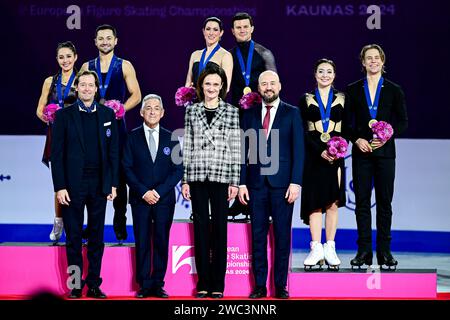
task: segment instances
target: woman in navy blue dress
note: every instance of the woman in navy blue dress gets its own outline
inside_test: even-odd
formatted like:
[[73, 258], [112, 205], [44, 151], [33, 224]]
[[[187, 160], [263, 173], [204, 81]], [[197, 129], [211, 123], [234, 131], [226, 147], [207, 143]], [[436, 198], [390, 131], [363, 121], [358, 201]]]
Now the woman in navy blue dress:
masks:
[[[58, 44], [56, 51], [56, 57], [60, 70], [55, 75], [47, 77], [44, 82], [36, 113], [39, 119], [46, 123], [48, 126], [47, 134], [42, 162], [49, 167], [50, 161], [50, 151], [52, 127], [44, 115], [45, 107], [49, 104], [58, 104], [61, 108], [73, 104], [76, 100], [76, 94], [73, 82], [76, 74], [75, 63], [77, 60], [77, 54], [76, 49], [72, 42], [68, 41]], [[55, 196], [55, 216], [53, 228], [50, 234], [50, 240], [55, 242], [59, 241], [63, 231], [63, 225], [61, 209], [59, 204]]]
[[191, 54], [185, 87], [196, 87], [198, 78], [200, 74], [207, 65], [213, 65], [221, 67], [225, 72], [228, 84], [227, 89], [227, 93], [229, 90], [233, 69], [233, 59], [231, 53], [220, 46], [219, 42], [224, 33], [222, 21], [216, 17], [209, 17], [204, 22], [202, 31], [205, 39], [206, 48], [195, 51]]

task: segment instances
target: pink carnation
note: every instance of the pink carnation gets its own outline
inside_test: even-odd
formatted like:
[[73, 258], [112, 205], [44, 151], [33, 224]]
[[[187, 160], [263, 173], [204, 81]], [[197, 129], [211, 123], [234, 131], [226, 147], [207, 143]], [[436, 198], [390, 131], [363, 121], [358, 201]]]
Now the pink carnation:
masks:
[[118, 100], [109, 100], [105, 101], [104, 105], [110, 108], [115, 112], [115, 116], [117, 120], [122, 119], [125, 113], [125, 109], [122, 103]]
[[57, 109], [58, 110], [62, 108], [57, 104], [52, 104], [54, 103], [46, 105], [43, 111], [43, 117], [46, 122], [53, 123], [55, 119]]
[[379, 122], [374, 123], [371, 128], [373, 133], [373, 138], [375, 139], [379, 139], [383, 142], [385, 142], [389, 140], [392, 136], [394, 132], [392, 126], [388, 123], [384, 121], [377, 121]]
[[255, 105], [261, 103], [262, 100], [261, 97], [258, 93], [254, 92], [251, 92], [246, 94], [240, 99], [239, 104], [243, 109], [249, 109]]
[[331, 156], [335, 156], [337, 158], [344, 158], [347, 152], [348, 146], [348, 145], [347, 141], [343, 138], [338, 136], [333, 136], [327, 143], [327, 151]]
[[331, 156], [335, 156], [338, 152], [337, 148], [333, 146], [329, 146], [328, 148], [328, 152]]
[[175, 96], [175, 102], [177, 106], [182, 106], [186, 107], [194, 103], [194, 102], [197, 98], [195, 89], [192, 87], [181, 87], [177, 89]]

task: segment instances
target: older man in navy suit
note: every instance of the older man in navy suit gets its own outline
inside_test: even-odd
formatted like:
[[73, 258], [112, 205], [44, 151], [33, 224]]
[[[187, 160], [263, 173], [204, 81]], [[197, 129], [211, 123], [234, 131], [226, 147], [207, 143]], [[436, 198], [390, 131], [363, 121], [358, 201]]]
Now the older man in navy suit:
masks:
[[278, 75], [272, 71], [264, 71], [259, 77], [258, 88], [263, 100], [261, 105], [246, 111], [243, 116], [242, 127], [247, 138], [255, 134], [256, 139], [246, 139], [245, 148], [245, 162], [242, 166], [239, 193], [239, 200], [244, 204], [249, 204], [251, 213], [253, 270], [255, 281], [255, 287], [249, 298], [264, 298], [267, 294], [266, 284], [268, 273], [267, 248], [267, 238], [269, 227], [269, 217], [272, 216], [275, 245], [274, 277], [275, 287], [275, 297], [285, 299], [290, 297], [286, 289], [291, 241], [291, 228], [294, 203], [300, 192], [302, 180], [304, 157], [304, 140], [301, 116], [298, 109], [280, 100], [279, 95], [281, 85]]
[[62, 206], [62, 212], [66, 235], [66, 248], [68, 265], [79, 267], [72, 277], [83, 274], [82, 241], [82, 229], [84, 217], [84, 209], [87, 208], [89, 237], [88, 246], [88, 255], [89, 265], [88, 274], [85, 281], [81, 281], [81, 286], [75, 285], [68, 298], [80, 298], [82, 294], [82, 288], [86, 283], [89, 288], [87, 295], [94, 298], [106, 298], [105, 294], [99, 288], [102, 281], [100, 277], [101, 265], [104, 248], [103, 240], [106, 205], [106, 200], [113, 200], [116, 196], [116, 188], [118, 184], [119, 151], [117, 126], [114, 111], [93, 101], [99, 86], [97, 74], [92, 71], [83, 71], [76, 76], [75, 83], [78, 99], [76, 103], [57, 112], [53, 129], [52, 152], [51, 157], [53, 182], [57, 200]]
[[130, 202], [132, 209], [134, 231], [136, 247], [136, 279], [140, 286], [137, 297], [142, 298], [153, 296], [166, 299], [168, 295], [164, 289], [164, 278], [167, 266], [168, 256], [169, 235], [175, 208], [175, 192], [174, 188], [181, 178], [183, 173], [181, 155], [175, 153], [180, 151], [178, 140], [172, 141], [171, 132], [163, 128], [159, 124], [160, 119], [164, 116], [164, 111], [161, 97], [152, 93], [144, 97], [140, 113], [144, 120], [143, 125], [133, 130], [129, 135], [126, 143], [122, 162], [130, 190]]

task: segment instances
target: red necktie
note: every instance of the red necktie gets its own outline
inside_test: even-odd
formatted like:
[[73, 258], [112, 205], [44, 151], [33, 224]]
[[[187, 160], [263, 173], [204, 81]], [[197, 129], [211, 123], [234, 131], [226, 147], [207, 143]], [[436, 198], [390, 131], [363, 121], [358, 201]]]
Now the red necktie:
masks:
[[265, 130], [266, 136], [267, 137], [268, 137], [268, 133], [270, 121], [270, 110], [272, 106], [268, 105], [266, 105], [267, 110], [263, 121], [263, 129]]

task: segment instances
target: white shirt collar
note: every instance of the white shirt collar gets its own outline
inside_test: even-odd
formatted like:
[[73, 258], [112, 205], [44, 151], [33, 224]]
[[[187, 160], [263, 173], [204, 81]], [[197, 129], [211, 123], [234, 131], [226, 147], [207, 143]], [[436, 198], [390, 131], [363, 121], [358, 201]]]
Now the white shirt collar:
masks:
[[[156, 133], [160, 133], [159, 132], [160, 127], [159, 122], [156, 127], [152, 129], [156, 132]], [[151, 129], [151, 128], [146, 125], [144, 121], [143, 126], [145, 131], [150, 131]]]

